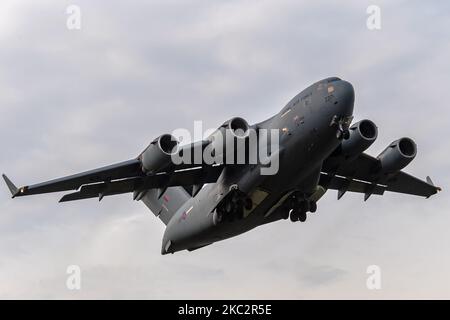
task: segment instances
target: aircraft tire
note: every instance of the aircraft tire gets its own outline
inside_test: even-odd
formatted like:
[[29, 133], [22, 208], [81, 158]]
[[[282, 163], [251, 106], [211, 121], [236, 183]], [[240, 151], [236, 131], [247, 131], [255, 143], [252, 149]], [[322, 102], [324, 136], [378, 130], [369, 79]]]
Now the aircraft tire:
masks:
[[305, 213], [310, 210], [309, 206], [310, 208], [309, 203], [309, 201], [304, 200], [300, 202], [299, 203], [299, 208], [300, 212], [305, 212]]
[[235, 204], [233, 201], [227, 201], [227, 202], [224, 207], [225, 211], [225, 212], [227, 215], [231, 215], [235, 210], [236, 205]]
[[218, 225], [223, 219], [223, 214], [218, 212], [217, 209], [213, 214], [213, 223], [214, 225]]
[[342, 135], [344, 140], [345, 140], [349, 139], [350, 135], [350, 134], [349, 130], [345, 130], [344, 132], [343, 130], [343, 135]]
[[245, 199], [244, 206], [246, 210], [251, 210], [253, 207], [253, 202], [251, 198], [248, 197]]
[[295, 222], [299, 220], [299, 215], [297, 210], [292, 210], [290, 214], [290, 220], [293, 222]]
[[303, 212], [302, 210], [298, 216], [300, 217], [298, 218], [300, 222], [305, 222], [307, 218], [307, 216], [306, 212]]
[[279, 210], [281, 210], [281, 215], [284, 220], [288, 219], [290, 215], [290, 209], [288, 208], [283, 207]]
[[309, 209], [311, 213], [312, 213], [316, 212], [317, 208], [317, 203], [314, 201], [310, 201], [309, 207], [311, 208]]

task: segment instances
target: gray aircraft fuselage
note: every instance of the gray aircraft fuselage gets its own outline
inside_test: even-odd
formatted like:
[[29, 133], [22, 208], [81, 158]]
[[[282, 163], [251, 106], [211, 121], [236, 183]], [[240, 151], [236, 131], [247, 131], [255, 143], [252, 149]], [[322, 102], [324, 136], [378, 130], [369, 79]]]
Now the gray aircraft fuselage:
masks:
[[[226, 166], [217, 183], [206, 185], [193, 197], [188, 200], [175, 214], [168, 224], [164, 234], [162, 245], [162, 254], [171, 253], [187, 249], [191, 250], [244, 233], [260, 225], [279, 220], [288, 217], [281, 210], [277, 210], [282, 201], [293, 191], [299, 191], [306, 195], [312, 195], [317, 189], [322, 162], [333, 152], [341, 142], [336, 135], [336, 129], [332, 124], [334, 119], [352, 119], [355, 93], [351, 84], [337, 78], [327, 78], [312, 85], [295, 96], [279, 113], [267, 120], [257, 124], [258, 128], [280, 130], [279, 153], [279, 169], [276, 175], [260, 175], [259, 165], [249, 165], [238, 170]], [[254, 208], [244, 218], [232, 221], [224, 221], [218, 224], [214, 221], [213, 212], [219, 200], [233, 186], [259, 200]]]

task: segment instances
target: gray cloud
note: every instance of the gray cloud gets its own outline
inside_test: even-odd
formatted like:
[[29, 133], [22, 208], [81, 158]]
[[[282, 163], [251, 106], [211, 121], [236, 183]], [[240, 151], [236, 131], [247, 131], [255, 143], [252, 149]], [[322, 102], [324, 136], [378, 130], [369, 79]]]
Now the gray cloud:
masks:
[[331, 266], [314, 266], [310, 271], [302, 275], [301, 280], [307, 285], [313, 287], [326, 285], [332, 282], [338, 281], [345, 275], [345, 271]]

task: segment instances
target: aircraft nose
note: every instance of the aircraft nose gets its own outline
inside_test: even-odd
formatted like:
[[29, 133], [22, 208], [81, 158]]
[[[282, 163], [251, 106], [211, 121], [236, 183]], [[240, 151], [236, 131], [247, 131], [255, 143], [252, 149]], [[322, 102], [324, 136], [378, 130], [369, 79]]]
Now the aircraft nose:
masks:
[[335, 84], [336, 88], [336, 95], [338, 107], [340, 111], [340, 115], [344, 117], [352, 116], [353, 112], [354, 102], [355, 96], [354, 89], [351, 83], [346, 81], [342, 80]]

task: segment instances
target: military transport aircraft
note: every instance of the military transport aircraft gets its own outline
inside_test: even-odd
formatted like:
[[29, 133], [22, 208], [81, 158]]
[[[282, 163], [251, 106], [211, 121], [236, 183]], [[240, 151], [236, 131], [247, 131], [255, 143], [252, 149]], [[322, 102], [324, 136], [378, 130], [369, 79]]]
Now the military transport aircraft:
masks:
[[[308, 212], [316, 212], [317, 202], [328, 189], [338, 190], [338, 200], [347, 192], [363, 193], [365, 201], [372, 195], [382, 195], [386, 191], [429, 197], [441, 190], [427, 177], [425, 182], [402, 171], [416, 156], [416, 144], [412, 139], [404, 137], [393, 142], [375, 158], [363, 152], [377, 139], [377, 128], [371, 120], [362, 120], [350, 126], [353, 117], [354, 89], [350, 83], [335, 77], [330, 77], [313, 84], [298, 94], [279, 112], [267, 120], [250, 126], [244, 119], [238, 117], [228, 120], [209, 137], [183, 146], [170, 134], [164, 134], [157, 138], [137, 157], [127, 161], [45, 182], [18, 188], [3, 174], [4, 179], [13, 197], [72, 190], [77, 190], [63, 196], [59, 202], [102, 197], [125, 193], [133, 193], [133, 199], [142, 201], [166, 226], [162, 244], [161, 254], [172, 253], [186, 249], [191, 251], [243, 233], [263, 224], [290, 218], [292, 222], [306, 220]], [[204, 152], [210, 147], [211, 155], [232, 154], [234, 158], [238, 144], [247, 156], [249, 148], [250, 132], [255, 132], [257, 140], [262, 140], [259, 134], [265, 130], [274, 130], [279, 133], [276, 147], [266, 147], [269, 161], [244, 162], [206, 161], [173, 161], [175, 154], [180, 156]], [[273, 174], [262, 174], [262, 169], [275, 160], [279, 161], [278, 170]], [[228, 143], [228, 139], [217, 139], [219, 133], [229, 132], [236, 143]], [[192, 160], [192, 155], [182, 158]]]

